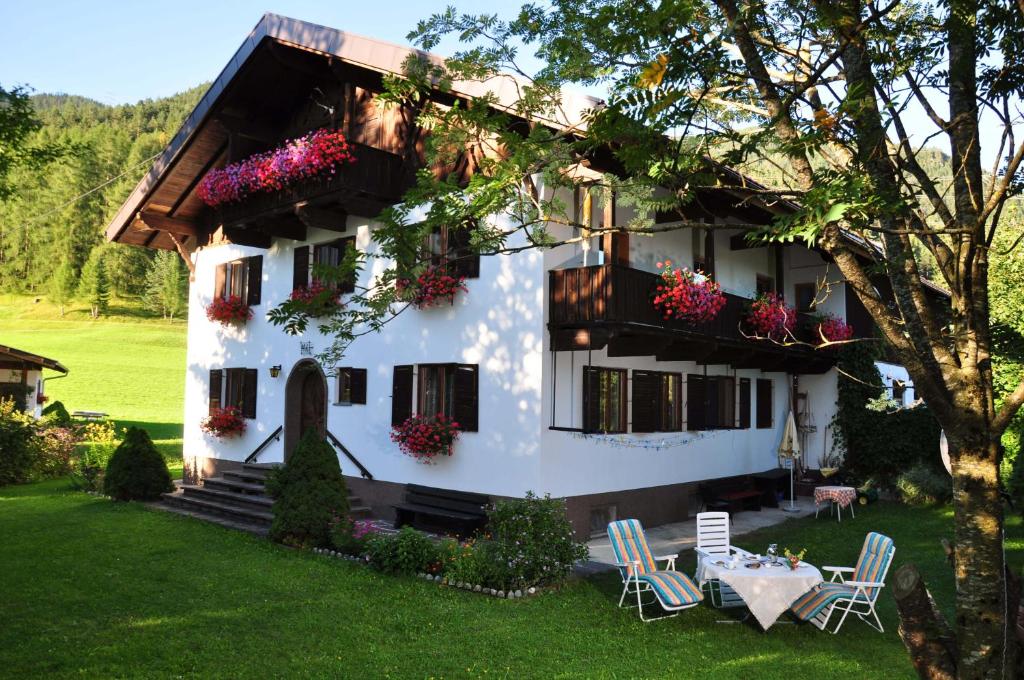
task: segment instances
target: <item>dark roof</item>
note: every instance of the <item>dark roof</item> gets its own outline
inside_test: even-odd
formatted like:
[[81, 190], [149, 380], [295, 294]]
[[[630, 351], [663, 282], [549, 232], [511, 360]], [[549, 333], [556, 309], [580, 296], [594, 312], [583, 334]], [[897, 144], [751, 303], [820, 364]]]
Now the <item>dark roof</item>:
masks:
[[68, 373], [68, 369], [55, 360], [14, 348], [8, 346], [0, 345], [0, 357], [7, 357], [20, 362], [54, 370], [66, 374]]

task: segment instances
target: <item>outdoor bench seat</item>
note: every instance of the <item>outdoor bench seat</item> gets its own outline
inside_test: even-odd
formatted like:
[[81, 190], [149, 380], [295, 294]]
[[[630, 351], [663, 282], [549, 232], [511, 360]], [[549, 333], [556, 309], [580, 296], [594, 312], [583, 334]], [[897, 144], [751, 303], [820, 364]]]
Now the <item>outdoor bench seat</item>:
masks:
[[456, 534], [461, 537], [466, 537], [483, 528], [487, 520], [486, 508], [491, 501], [487, 495], [408, 484], [403, 502], [394, 505], [397, 527], [407, 525], [432, 532]]
[[712, 510], [724, 510], [731, 514], [744, 510], [762, 510], [763, 490], [758, 489], [752, 477], [745, 476], [712, 480], [699, 484], [699, 491], [705, 508]]

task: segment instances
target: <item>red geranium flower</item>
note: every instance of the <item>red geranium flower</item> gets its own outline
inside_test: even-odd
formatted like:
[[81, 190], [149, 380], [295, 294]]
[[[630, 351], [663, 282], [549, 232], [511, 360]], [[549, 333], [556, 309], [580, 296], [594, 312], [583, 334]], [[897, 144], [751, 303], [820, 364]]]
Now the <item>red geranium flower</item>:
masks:
[[216, 298], [207, 306], [206, 311], [207, 318], [211, 321], [216, 321], [226, 325], [235, 322], [244, 322], [252, 318], [253, 314], [251, 308], [238, 296], [231, 295], [227, 298]]
[[854, 329], [843, 320], [836, 316], [827, 313], [820, 322], [815, 325], [815, 341], [819, 344], [824, 344], [823, 340], [829, 342], [839, 342], [849, 340], [854, 337]]
[[797, 314], [795, 309], [786, 305], [782, 297], [775, 292], [762, 294], [753, 301], [746, 319], [747, 326], [754, 335], [778, 341], [782, 340], [791, 335], [796, 325]]
[[406, 295], [411, 303], [419, 309], [427, 308], [439, 305], [445, 302], [452, 305], [458, 292], [468, 292], [464, 276], [454, 276], [450, 274], [447, 268], [440, 266], [430, 266], [413, 281], [406, 279], [400, 279], [396, 282], [396, 286], [400, 293]]
[[653, 304], [666, 320], [677, 319], [694, 324], [705, 323], [713, 320], [725, 305], [726, 300], [719, 285], [700, 271], [693, 272], [685, 268], [673, 269], [670, 261], [656, 263], [662, 269], [661, 280], [656, 287]]
[[413, 415], [399, 425], [393, 427], [391, 438], [403, 452], [422, 462], [428, 463], [438, 455], [451, 455], [453, 446], [460, 433], [458, 422], [442, 414], [431, 416]]
[[213, 408], [210, 412], [202, 421], [200, 426], [203, 431], [222, 439], [240, 435], [244, 433], [246, 426], [245, 420], [242, 416], [241, 412], [237, 407]]

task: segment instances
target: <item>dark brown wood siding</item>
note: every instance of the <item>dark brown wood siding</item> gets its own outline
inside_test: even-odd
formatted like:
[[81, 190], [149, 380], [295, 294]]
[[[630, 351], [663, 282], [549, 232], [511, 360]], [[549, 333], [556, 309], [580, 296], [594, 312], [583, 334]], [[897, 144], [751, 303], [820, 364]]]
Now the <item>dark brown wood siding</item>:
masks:
[[293, 283], [293, 289], [303, 288], [309, 285], [310, 253], [310, 246], [301, 246], [295, 248], [294, 252]]
[[660, 419], [662, 383], [662, 374], [658, 372], [635, 370], [632, 373], [632, 431], [636, 433], [654, 432], [661, 429]]
[[686, 389], [687, 430], [703, 430], [707, 428], [705, 378], [701, 375], [691, 374], [687, 376]]
[[249, 419], [256, 419], [257, 398], [258, 390], [257, 391], [258, 369], [244, 369], [243, 380], [241, 404], [239, 406], [243, 416]]
[[760, 429], [772, 428], [773, 423], [773, 381], [769, 379], [757, 379], [756, 386], [756, 427]]

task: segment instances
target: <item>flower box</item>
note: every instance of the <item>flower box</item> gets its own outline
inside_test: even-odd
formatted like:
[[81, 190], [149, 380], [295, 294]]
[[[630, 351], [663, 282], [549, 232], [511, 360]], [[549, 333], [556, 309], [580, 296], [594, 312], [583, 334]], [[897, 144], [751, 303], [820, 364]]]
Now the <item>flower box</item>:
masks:
[[328, 316], [341, 307], [340, 293], [336, 290], [317, 283], [294, 289], [289, 296], [290, 300], [298, 302], [304, 305], [309, 316], [316, 318]]
[[207, 319], [226, 325], [248, 321], [254, 315], [248, 304], [239, 297], [233, 295], [226, 298], [215, 298], [206, 308]]
[[696, 324], [706, 323], [714, 319], [726, 304], [726, 299], [719, 285], [702, 272], [690, 270], [686, 268], [673, 268], [671, 261], [657, 263], [658, 268], [662, 270], [661, 279], [655, 288], [653, 303], [655, 307], [665, 320], [677, 319]]
[[815, 344], [820, 345], [832, 342], [841, 342], [849, 340], [853, 338], [855, 334], [854, 329], [842, 319], [830, 314], [816, 318], [812, 323], [813, 335]]
[[36, 397], [36, 403], [39, 405], [43, 405], [49, 401], [48, 395], [43, 394], [39, 393]]
[[391, 438], [399, 447], [402, 452], [424, 463], [429, 463], [439, 455], [452, 456], [452, 448], [459, 435], [459, 423], [441, 413], [433, 416], [412, 415], [399, 425], [393, 427]]
[[418, 276], [414, 282], [408, 279], [399, 279], [396, 284], [402, 298], [407, 300], [418, 309], [424, 309], [440, 305], [446, 302], [451, 306], [458, 292], [468, 292], [465, 282], [465, 276], [453, 276], [446, 267], [438, 266], [431, 266]]
[[758, 338], [780, 341], [792, 336], [797, 320], [797, 313], [795, 309], [786, 305], [782, 297], [775, 292], [760, 295], [751, 304], [745, 320], [745, 324], [750, 333]]
[[202, 421], [200, 426], [203, 431], [220, 439], [229, 438], [242, 435], [246, 428], [246, 423], [239, 409], [235, 407], [228, 407], [224, 408], [214, 408]]

